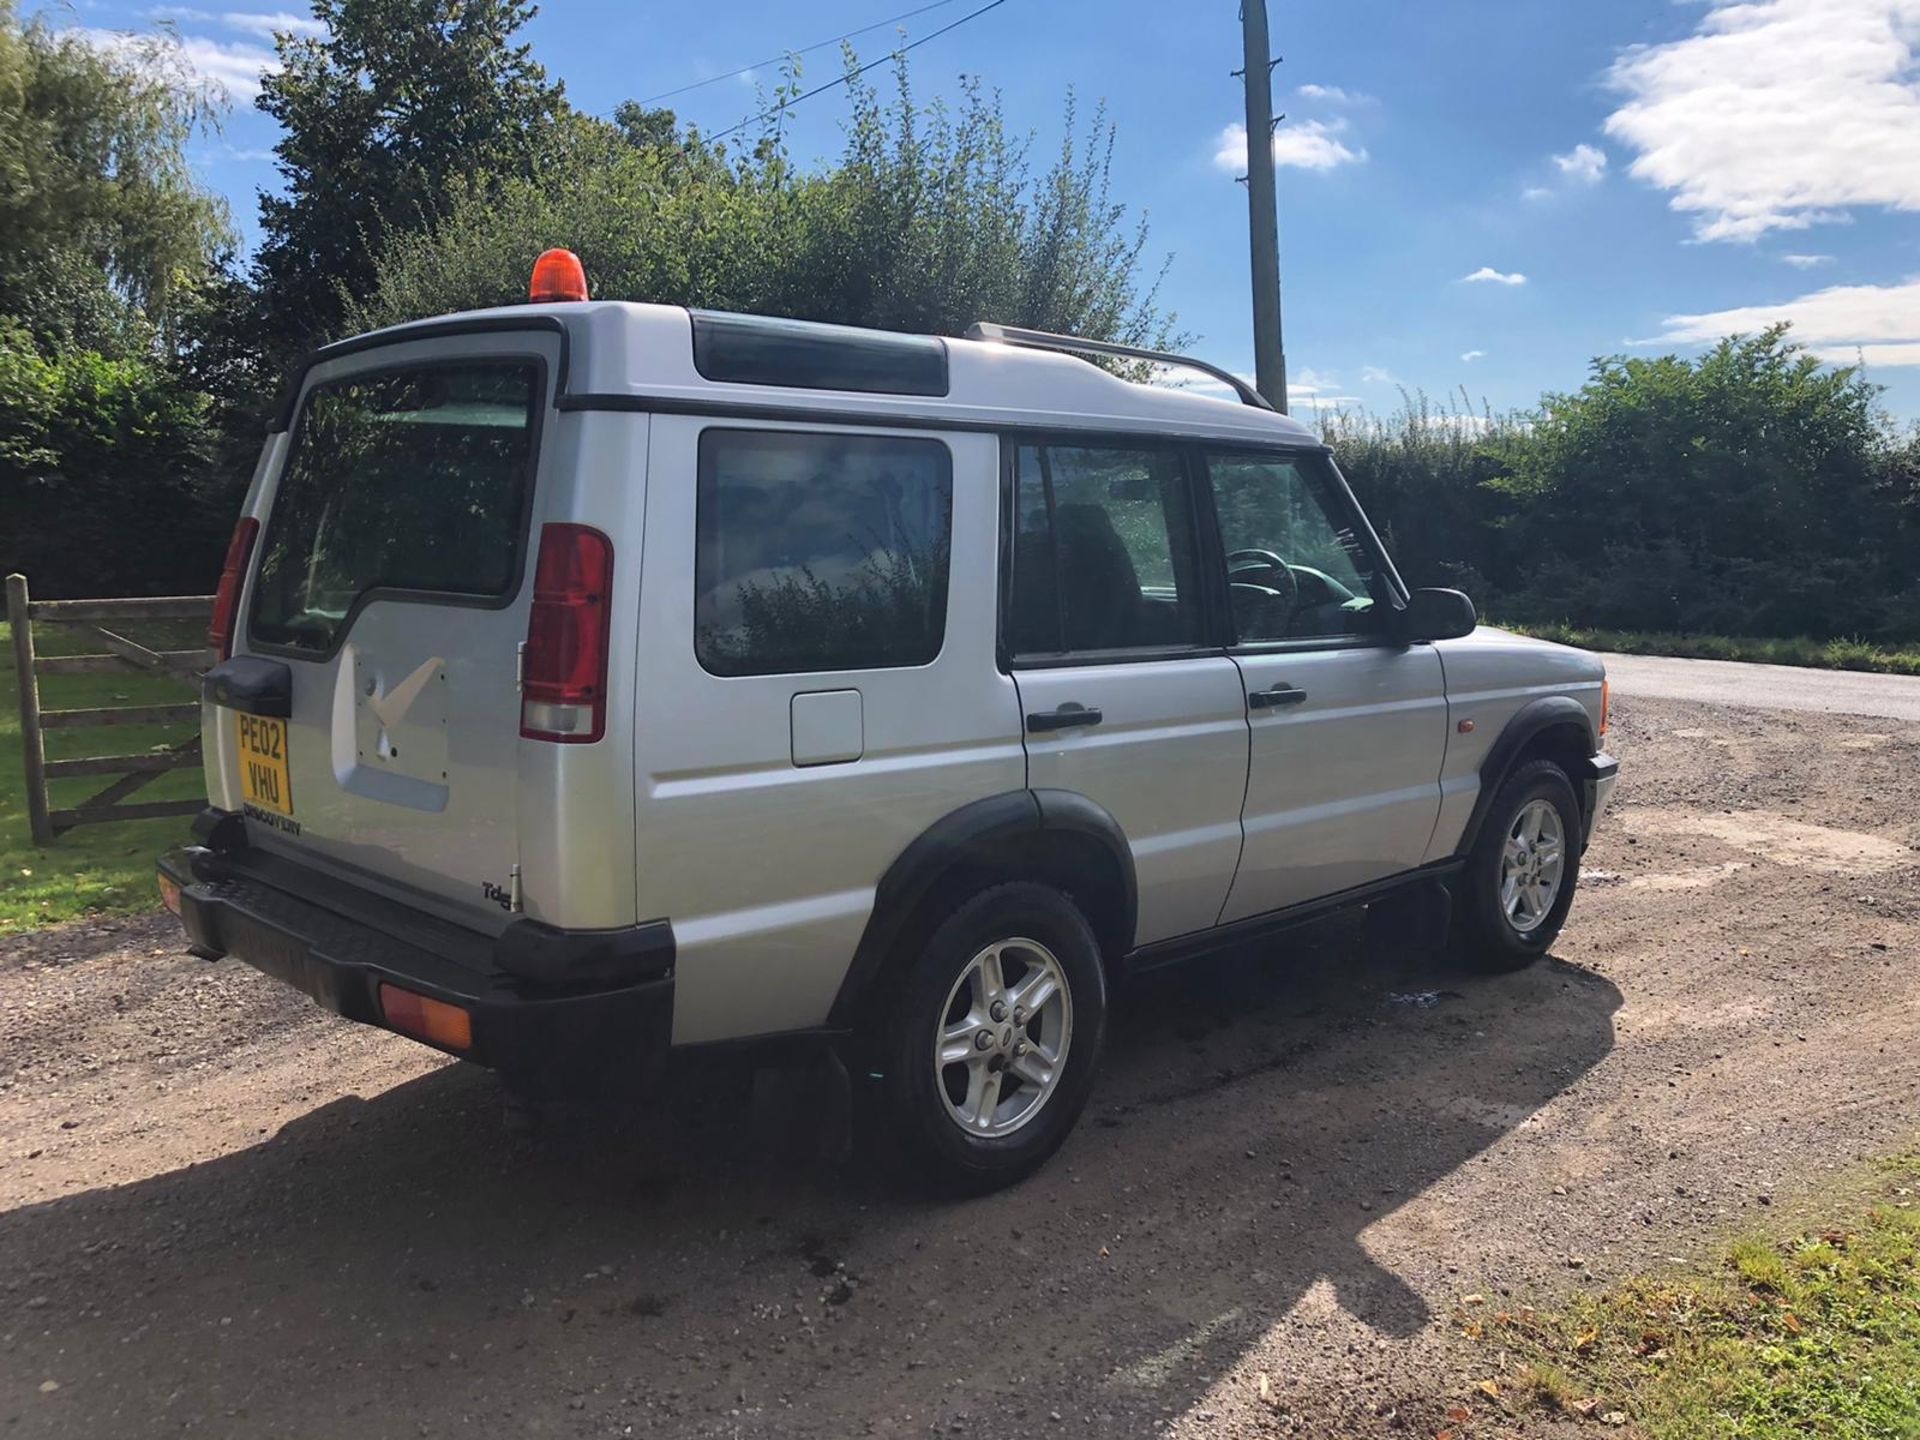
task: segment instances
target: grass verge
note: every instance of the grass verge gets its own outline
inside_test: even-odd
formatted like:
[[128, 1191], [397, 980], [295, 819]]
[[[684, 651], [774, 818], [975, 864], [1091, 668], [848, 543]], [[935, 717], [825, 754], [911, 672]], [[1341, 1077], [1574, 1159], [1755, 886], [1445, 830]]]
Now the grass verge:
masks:
[[1850, 1187], [1844, 1200], [1827, 1202], [1826, 1218], [1798, 1230], [1742, 1236], [1727, 1247], [1718, 1266], [1707, 1272], [1634, 1279], [1603, 1295], [1578, 1299], [1564, 1312], [1522, 1310], [1484, 1315], [1479, 1305], [1463, 1305], [1456, 1317], [1467, 1334], [1498, 1350], [1504, 1367], [1453, 1413], [1464, 1423], [1473, 1408], [1495, 1408], [1512, 1421], [1528, 1413], [1589, 1420], [1657, 1440], [1776, 1440], [1813, 1436], [1837, 1440], [1907, 1440], [1920, 1435], [1920, 1207], [1920, 1154], [1878, 1165]]
[[[180, 842], [188, 827], [186, 818], [148, 820], [76, 827], [43, 848], [32, 842], [27, 815], [16, 685], [9, 626], [0, 620], [0, 937], [90, 915], [146, 910], [158, 904], [152, 861], [162, 850]], [[42, 677], [41, 704], [44, 709], [181, 702], [193, 698], [189, 687], [165, 677], [131, 673], [118, 675]], [[193, 726], [139, 726], [46, 731], [48, 759], [133, 754], [176, 743], [193, 733]], [[200, 642], [196, 626], [129, 623], [115, 628], [155, 648], [185, 648]], [[192, 767], [162, 775], [135, 796], [140, 801], [195, 797], [204, 793], [201, 771]], [[99, 647], [61, 627], [34, 625], [35, 648], [44, 655], [96, 652]], [[104, 787], [113, 776], [60, 779], [50, 786], [53, 808], [69, 807]]]
[[1920, 676], [1920, 648], [1908, 647], [1889, 649], [1856, 639], [1764, 638], [1591, 629], [1563, 623], [1520, 624], [1490, 622], [1517, 633], [1601, 652], [1712, 659]]

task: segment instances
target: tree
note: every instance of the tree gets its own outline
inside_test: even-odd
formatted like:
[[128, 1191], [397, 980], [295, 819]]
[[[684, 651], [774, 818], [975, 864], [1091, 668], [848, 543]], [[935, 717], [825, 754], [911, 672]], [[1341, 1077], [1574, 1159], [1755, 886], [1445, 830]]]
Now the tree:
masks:
[[1876, 409], [1877, 389], [1850, 367], [1825, 368], [1778, 326], [1757, 335], [1730, 337], [1697, 359], [1603, 357], [1580, 392], [1547, 396], [1525, 444], [1512, 448], [1508, 472], [1489, 483], [1516, 508], [1507, 526], [1522, 568], [1518, 600], [1523, 613], [1599, 626], [1759, 635], [1885, 635], [1912, 606], [1920, 569], [1914, 538], [1911, 452], [1902, 458]]
[[209, 473], [206, 399], [182, 385], [163, 362], [147, 356], [110, 358], [89, 350], [48, 358], [21, 327], [0, 322], [0, 568], [27, 572], [42, 597], [204, 592], [217, 574], [223, 540], [232, 523], [238, 492], [219, 488]]
[[1171, 321], [1156, 306], [1157, 277], [1143, 267], [1147, 233], [1109, 193], [1107, 168], [1114, 134], [1101, 113], [1080, 137], [1070, 101], [1060, 150], [1043, 175], [1031, 173], [1026, 146], [1007, 137], [995, 98], [969, 83], [956, 110], [915, 106], [902, 62], [890, 105], [857, 79], [851, 82], [847, 145], [837, 165], [811, 172], [793, 166], [772, 127], [738, 151], [676, 127], [670, 114], [622, 106], [613, 125], [575, 115], [548, 131], [530, 175], [459, 181], [437, 227], [390, 236], [379, 261], [377, 289], [350, 317], [355, 328], [522, 300], [532, 259], [547, 246], [565, 244], [581, 255], [596, 295], [950, 334], [981, 318], [1137, 343], [1168, 343]]
[[564, 109], [563, 93], [515, 36], [537, 10], [523, 0], [313, 0], [313, 16], [327, 27], [320, 38], [283, 34], [276, 40], [283, 68], [266, 78], [257, 105], [285, 128], [276, 150], [285, 194], [261, 196], [263, 241], [255, 264], [266, 331], [284, 353], [295, 353], [337, 332], [346, 305], [375, 289], [374, 257], [395, 237], [432, 226], [439, 219], [448, 182], [483, 177], [486, 185], [523, 177], [546, 130]]
[[22, 25], [15, 0], [0, 0], [0, 316], [15, 316], [47, 347], [82, 347], [127, 354], [144, 348], [156, 329], [166, 332], [181, 294], [197, 284], [214, 252], [230, 241], [224, 204], [194, 180], [184, 154], [185, 141], [211, 113], [210, 97], [194, 85], [170, 36], [126, 37], [117, 48], [103, 48], [74, 33], [54, 30], [40, 16]]

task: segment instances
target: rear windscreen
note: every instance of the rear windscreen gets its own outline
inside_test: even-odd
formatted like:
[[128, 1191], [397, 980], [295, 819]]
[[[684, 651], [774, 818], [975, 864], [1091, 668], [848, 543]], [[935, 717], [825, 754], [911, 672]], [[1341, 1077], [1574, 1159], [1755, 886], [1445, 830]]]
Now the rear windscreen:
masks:
[[510, 597], [519, 574], [531, 480], [541, 371], [533, 360], [438, 364], [378, 371], [315, 386], [306, 394], [264, 534], [251, 617], [251, 638], [262, 644], [328, 653], [359, 600], [373, 590], [396, 590], [482, 604]]

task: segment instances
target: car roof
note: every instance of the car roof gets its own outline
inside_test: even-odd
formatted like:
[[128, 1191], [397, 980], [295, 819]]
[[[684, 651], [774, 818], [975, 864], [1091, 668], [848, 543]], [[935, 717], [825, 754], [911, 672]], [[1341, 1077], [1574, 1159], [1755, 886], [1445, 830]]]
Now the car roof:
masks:
[[[1321, 447], [1321, 437], [1289, 417], [1252, 405], [1161, 385], [1128, 382], [1078, 356], [995, 340], [919, 337], [819, 323], [712, 314], [674, 306], [608, 301], [507, 306], [392, 327], [319, 352], [317, 360], [390, 343], [430, 339], [437, 330], [484, 330], [494, 320], [515, 326], [555, 321], [568, 341], [560, 404], [566, 409], [621, 408], [669, 411], [754, 411], [789, 418], [993, 429], [1088, 431], [1148, 434], [1265, 446]], [[897, 359], [903, 384], [921, 393], [709, 378], [696, 363], [695, 329], [704, 322], [741, 334], [762, 330], [779, 342], [811, 345], [831, 370], [835, 354]], [[943, 351], [944, 395], [918, 383], [932, 345]], [[817, 378], [794, 369], [795, 378]]]

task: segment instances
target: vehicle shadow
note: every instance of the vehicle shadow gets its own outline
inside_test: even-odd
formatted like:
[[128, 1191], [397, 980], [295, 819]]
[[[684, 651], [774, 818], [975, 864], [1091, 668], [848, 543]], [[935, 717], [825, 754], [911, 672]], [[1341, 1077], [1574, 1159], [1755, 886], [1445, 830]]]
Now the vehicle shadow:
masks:
[[624, 1124], [590, 1118], [540, 1140], [506, 1135], [492, 1078], [460, 1066], [313, 1110], [259, 1145], [186, 1169], [0, 1215], [0, 1314], [0, 1420], [35, 1434], [427, 1435], [432, 1434], [882, 1434], [1065, 1417], [1108, 1434], [1152, 1434], [1199, 1399], [1222, 1367], [1317, 1291], [1382, 1337], [1414, 1336], [1435, 1318], [1419, 1288], [1376, 1260], [1361, 1234], [1476, 1160], [1610, 1052], [1619, 993], [1602, 977], [1552, 959], [1514, 977], [1448, 974], [1412, 948], [1360, 946], [1357, 925], [1335, 921], [1254, 954], [1230, 955], [1132, 981], [1117, 997], [1107, 1066], [1080, 1129], [1051, 1166], [1011, 1193], [956, 1204], [919, 1198], [873, 1168], [772, 1160], [747, 1116], [747, 1080], [709, 1069], [675, 1080]]

